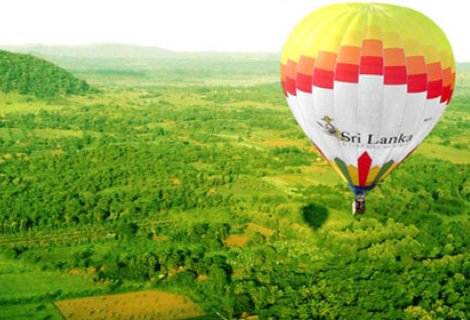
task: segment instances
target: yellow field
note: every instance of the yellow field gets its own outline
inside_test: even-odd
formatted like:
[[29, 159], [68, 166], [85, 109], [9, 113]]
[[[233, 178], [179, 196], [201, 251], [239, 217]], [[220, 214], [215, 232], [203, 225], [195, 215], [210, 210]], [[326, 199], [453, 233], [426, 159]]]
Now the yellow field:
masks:
[[239, 235], [233, 234], [235, 235], [230, 235], [224, 242], [227, 247], [244, 247], [249, 240], [250, 240], [249, 236], [245, 235]]
[[[304, 140], [297, 140], [282, 138], [278, 138], [276, 139], [269, 139], [262, 141], [262, 143], [269, 147], [297, 147], [301, 149], [306, 147], [310, 147], [311, 146], [306, 146], [306, 144]], [[311, 149], [313, 152], [314, 148], [311, 148]]]
[[127, 319], [141, 319], [170, 320], [185, 319], [200, 316], [204, 314], [200, 307], [186, 297], [164, 292], [153, 290], [147, 290], [145, 291], [121, 294], [78, 298], [54, 302], [66, 320], [93, 320], [104, 319], [108, 320]]

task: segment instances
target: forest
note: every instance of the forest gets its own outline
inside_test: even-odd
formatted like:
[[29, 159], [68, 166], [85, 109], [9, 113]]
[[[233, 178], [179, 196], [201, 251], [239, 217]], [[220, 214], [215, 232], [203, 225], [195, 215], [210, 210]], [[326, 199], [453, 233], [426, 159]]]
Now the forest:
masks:
[[89, 86], [84, 80], [79, 80], [62, 68], [48, 61], [27, 54], [13, 53], [4, 50], [0, 50], [0, 92], [6, 93], [15, 92], [25, 95], [29, 95], [43, 98], [62, 95], [84, 94], [89, 90]]
[[[55, 64], [45, 82], [22, 82], [19, 69], [0, 67], [0, 77], [14, 77], [19, 82], [15, 89], [2, 88], [0, 108], [0, 319], [64, 319], [55, 304], [60, 300], [154, 289], [187, 296], [199, 305], [206, 314], [196, 319], [243, 319], [250, 316], [262, 319], [470, 319], [470, 148], [470, 80], [464, 65], [458, 76], [456, 93], [450, 106], [423, 145], [369, 195], [367, 215], [355, 218], [350, 212], [352, 194], [307, 139], [291, 115], [278, 82], [277, 56], [268, 54], [176, 56], [173, 60], [168, 52], [159, 59], [108, 57], [83, 51], [80, 56], [63, 56], [51, 49], [43, 55]], [[45, 67], [30, 57], [33, 71]], [[2, 53], [1, 59], [27, 59]]]

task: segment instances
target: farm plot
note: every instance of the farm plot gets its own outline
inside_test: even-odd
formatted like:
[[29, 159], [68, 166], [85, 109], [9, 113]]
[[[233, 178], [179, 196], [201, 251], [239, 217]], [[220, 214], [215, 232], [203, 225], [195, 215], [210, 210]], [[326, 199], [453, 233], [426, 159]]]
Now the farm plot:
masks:
[[164, 292], [153, 290], [120, 294], [89, 297], [57, 301], [55, 304], [67, 320], [84, 319], [92, 320], [105, 319], [111, 320], [124, 319], [161, 319], [170, 320], [185, 319], [202, 316], [203, 312], [199, 306], [186, 297]]

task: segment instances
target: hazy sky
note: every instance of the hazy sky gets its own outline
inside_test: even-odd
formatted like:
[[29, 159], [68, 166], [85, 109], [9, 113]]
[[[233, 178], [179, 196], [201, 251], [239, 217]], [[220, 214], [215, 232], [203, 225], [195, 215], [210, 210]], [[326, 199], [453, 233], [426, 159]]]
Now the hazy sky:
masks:
[[[163, 47], [168, 49], [189, 51], [202, 50], [235, 51], [279, 51], [292, 28], [307, 14], [314, 9], [330, 4], [345, 1], [325, 0], [39, 0], [7, 0], [1, 2], [0, 29], [0, 45], [33, 43], [73, 45], [101, 42], [114, 42]], [[470, 44], [467, 33], [470, 29], [470, 20], [467, 8], [470, 7], [467, 0], [384, 0], [383, 2], [407, 6], [417, 9], [430, 17], [444, 30], [452, 44], [457, 61], [470, 61]]]

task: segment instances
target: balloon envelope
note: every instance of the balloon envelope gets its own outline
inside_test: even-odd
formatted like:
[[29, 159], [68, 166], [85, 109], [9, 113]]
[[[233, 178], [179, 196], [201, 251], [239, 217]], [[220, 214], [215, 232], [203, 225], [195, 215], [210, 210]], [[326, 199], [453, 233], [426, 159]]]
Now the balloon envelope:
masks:
[[433, 128], [450, 101], [455, 83], [455, 66], [451, 47], [444, 33], [429, 18], [414, 10], [402, 7], [384, 4], [351, 3], [333, 5], [316, 10], [299, 23], [288, 38], [283, 50], [281, 60], [281, 80], [286, 99], [295, 118], [306, 134], [324, 157], [357, 195], [371, 189], [394, 169], [417, 147]]

